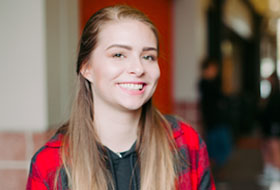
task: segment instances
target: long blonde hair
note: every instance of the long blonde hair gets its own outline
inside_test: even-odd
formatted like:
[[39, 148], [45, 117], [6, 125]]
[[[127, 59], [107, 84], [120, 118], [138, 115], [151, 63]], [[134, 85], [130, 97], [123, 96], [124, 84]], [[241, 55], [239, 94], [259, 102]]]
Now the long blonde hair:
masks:
[[[77, 63], [78, 85], [76, 98], [74, 102], [71, 116], [66, 127], [59, 129], [64, 132], [63, 145], [61, 149], [62, 164], [61, 168], [65, 169], [69, 184], [70, 189], [75, 190], [101, 190], [114, 189], [113, 181], [110, 172], [106, 167], [105, 158], [100, 149], [100, 141], [95, 129], [93, 113], [93, 97], [90, 82], [85, 79], [80, 73], [81, 68], [89, 58], [90, 54], [95, 48], [98, 42], [98, 34], [102, 27], [106, 22], [124, 19], [135, 19], [148, 25], [156, 37], [157, 41], [157, 47], [159, 42], [157, 29], [147, 16], [138, 10], [125, 5], [116, 5], [118, 6], [107, 7], [100, 10], [93, 15], [88, 21], [83, 31], [80, 42], [80, 46]], [[152, 105], [152, 101], [150, 100], [143, 105], [137, 137], [137, 142], [136, 149], [138, 157], [138, 162], [140, 166], [140, 184], [141, 190], [174, 190], [177, 177], [176, 169], [178, 161], [176, 148], [172, 133], [171, 127], [160, 112]]]

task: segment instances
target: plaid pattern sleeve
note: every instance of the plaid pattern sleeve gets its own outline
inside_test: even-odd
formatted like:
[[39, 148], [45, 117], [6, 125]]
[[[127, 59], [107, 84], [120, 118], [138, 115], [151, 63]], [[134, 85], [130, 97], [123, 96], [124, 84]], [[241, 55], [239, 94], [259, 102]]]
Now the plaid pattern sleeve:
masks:
[[[27, 183], [26, 190], [53, 190], [54, 188], [54, 181], [56, 174], [57, 170], [59, 169], [60, 163], [60, 158], [59, 153], [61, 142], [61, 135], [55, 135], [51, 140], [44, 145], [41, 149], [37, 151], [33, 157], [32, 157], [30, 166], [29, 175]], [[58, 185], [59, 183], [59, 188], [57, 189], [63, 190], [67, 188], [62, 188], [61, 184], [65, 184], [60, 180], [59, 180]], [[63, 179], [61, 177], [58, 179]]]
[[179, 151], [182, 157], [182, 165], [179, 169], [179, 178], [177, 182], [177, 190], [216, 190], [214, 180], [211, 173], [209, 159], [207, 149], [205, 143], [195, 130], [190, 126], [178, 120], [174, 117], [170, 116], [166, 116], [167, 120], [171, 123], [174, 137]]

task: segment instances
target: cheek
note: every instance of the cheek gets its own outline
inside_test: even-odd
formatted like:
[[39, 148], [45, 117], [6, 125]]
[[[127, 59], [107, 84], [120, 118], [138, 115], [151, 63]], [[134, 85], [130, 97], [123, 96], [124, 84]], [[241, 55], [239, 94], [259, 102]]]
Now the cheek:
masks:
[[161, 72], [160, 74], [160, 69], [158, 65], [159, 64], [155, 65], [151, 70], [151, 74], [150, 72], [152, 79], [153, 77], [153, 79], [157, 84], [157, 82], [160, 77]]
[[119, 67], [115, 65], [115, 66], [111, 64], [105, 63], [101, 65], [98, 65], [95, 69], [94, 74], [94, 78], [96, 83], [106, 83], [108, 84], [115, 81], [113, 80], [115, 79], [122, 73], [122, 69]]
[[103, 73], [102, 69], [100, 69], [97, 67], [96, 66], [93, 70], [93, 84], [95, 84], [95, 85], [101, 82], [102, 80]]

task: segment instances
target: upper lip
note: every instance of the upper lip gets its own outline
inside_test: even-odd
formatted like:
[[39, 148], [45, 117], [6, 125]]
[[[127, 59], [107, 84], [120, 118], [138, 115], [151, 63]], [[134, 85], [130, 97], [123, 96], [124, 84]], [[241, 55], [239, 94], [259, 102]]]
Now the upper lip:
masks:
[[129, 81], [125, 82], [118, 82], [118, 84], [145, 84], [143, 85], [147, 84], [145, 82], [137, 81]]

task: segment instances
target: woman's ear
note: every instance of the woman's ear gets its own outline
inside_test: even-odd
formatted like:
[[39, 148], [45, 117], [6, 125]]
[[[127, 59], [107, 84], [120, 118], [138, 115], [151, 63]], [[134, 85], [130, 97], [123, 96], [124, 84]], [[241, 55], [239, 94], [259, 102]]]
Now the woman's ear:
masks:
[[86, 62], [87, 63], [84, 63], [80, 71], [80, 74], [85, 78], [92, 83], [93, 81], [93, 76], [92, 67], [90, 63]]

